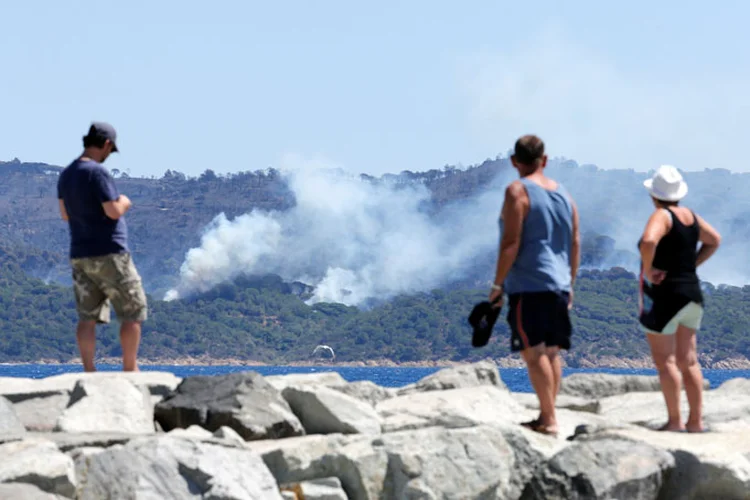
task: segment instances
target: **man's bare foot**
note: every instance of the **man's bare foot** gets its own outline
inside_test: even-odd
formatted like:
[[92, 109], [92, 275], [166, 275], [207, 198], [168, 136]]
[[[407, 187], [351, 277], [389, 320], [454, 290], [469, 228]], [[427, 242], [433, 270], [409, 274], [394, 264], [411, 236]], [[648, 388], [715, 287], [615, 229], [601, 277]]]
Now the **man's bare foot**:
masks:
[[522, 426], [539, 433], [553, 436], [557, 436], [558, 432], [558, 427], [556, 423], [546, 425], [542, 423], [541, 419], [536, 419], [538, 420], [527, 422], [521, 423]]
[[697, 433], [704, 432], [706, 431], [704, 426], [702, 422], [695, 424], [688, 422], [685, 426], [686, 431], [690, 433]]

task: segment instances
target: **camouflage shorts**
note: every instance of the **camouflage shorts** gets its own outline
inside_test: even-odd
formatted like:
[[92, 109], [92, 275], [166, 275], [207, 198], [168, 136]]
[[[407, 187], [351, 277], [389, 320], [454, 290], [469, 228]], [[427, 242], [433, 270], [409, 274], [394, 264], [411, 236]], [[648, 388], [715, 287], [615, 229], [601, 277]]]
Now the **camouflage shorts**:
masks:
[[94, 257], [71, 259], [73, 281], [77, 310], [80, 320], [101, 323], [110, 323], [110, 303], [120, 321], [136, 321], [141, 322], [147, 320], [147, 302], [141, 279], [129, 253], [123, 253]]

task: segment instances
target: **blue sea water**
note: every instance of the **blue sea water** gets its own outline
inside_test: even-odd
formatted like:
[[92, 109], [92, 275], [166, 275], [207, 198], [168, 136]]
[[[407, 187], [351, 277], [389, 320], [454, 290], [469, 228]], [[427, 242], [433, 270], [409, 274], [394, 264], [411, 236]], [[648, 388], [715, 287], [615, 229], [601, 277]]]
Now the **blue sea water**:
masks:
[[[312, 373], [330, 371], [336, 371], [349, 382], [368, 380], [385, 387], [400, 387], [414, 382], [441, 369], [439, 368], [391, 367], [357, 367], [315, 366], [311, 367], [283, 366], [200, 366], [150, 365], [141, 367], [141, 371], [162, 371], [171, 372], [180, 377], [195, 375], [213, 375], [252, 370], [264, 375], [280, 375], [294, 373]], [[0, 364], [0, 377], [15, 377], [42, 378], [58, 374], [82, 371], [80, 365], [7, 364]], [[505, 384], [514, 392], [533, 392], [524, 368], [500, 368], [500, 374]], [[717, 387], [726, 380], [739, 377], [750, 378], [750, 370], [704, 370], [704, 377], [709, 381], [712, 388]], [[575, 373], [603, 373], [645, 375], [656, 375], [655, 369], [619, 369], [611, 368], [579, 369], [565, 368], [564, 376]], [[103, 371], [115, 371], [120, 369], [120, 365], [98, 365], [97, 369]]]

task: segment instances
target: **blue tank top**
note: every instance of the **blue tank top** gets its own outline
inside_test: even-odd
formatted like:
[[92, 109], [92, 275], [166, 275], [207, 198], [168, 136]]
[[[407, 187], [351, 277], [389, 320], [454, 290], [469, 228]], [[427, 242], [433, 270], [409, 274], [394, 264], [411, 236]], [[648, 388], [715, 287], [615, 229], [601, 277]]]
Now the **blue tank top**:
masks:
[[[526, 292], [558, 291], [569, 292], [571, 288], [571, 277], [570, 258], [572, 242], [573, 220], [573, 210], [570, 198], [565, 188], [559, 182], [556, 190], [548, 190], [527, 179], [522, 178], [530, 203], [528, 214], [523, 223], [520, 247], [517, 257], [504, 283], [506, 292], [510, 294]], [[500, 219], [500, 229], [502, 237], [503, 223]]]

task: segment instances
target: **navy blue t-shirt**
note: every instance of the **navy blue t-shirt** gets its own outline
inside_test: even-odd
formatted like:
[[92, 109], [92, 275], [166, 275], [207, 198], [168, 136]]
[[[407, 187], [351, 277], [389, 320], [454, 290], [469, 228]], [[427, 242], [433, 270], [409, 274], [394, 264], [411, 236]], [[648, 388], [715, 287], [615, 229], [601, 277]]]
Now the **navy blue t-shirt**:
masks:
[[105, 213], [101, 203], [118, 200], [119, 196], [114, 180], [106, 168], [99, 163], [91, 160], [84, 161], [77, 159], [62, 171], [58, 180], [58, 198], [63, 200], [69, 219], [69, 225], [71, 238], [70, 257], [75, 258], [93, 257], [116, 253], [124, 253], [129, 251], [127, 245], [127, 227], [124, 217], [112, 221]]

